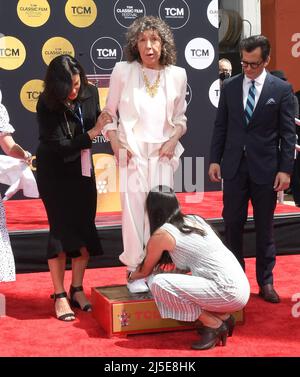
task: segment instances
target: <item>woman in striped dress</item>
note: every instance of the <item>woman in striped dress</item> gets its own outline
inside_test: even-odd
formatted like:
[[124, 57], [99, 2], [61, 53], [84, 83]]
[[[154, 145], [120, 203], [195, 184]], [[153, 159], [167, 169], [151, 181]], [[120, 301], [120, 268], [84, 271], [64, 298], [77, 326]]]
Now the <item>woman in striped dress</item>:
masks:
[[[182, 214], [175, 194], [168, 186], [159, 186], [151, 190], [147, 198], [147, 209], [150, 221], [151, 237], [147, 245], [147, 254], [139, 269], [129, 274], [128, 281], [148, 277], [148, 283], [162, 318], [171, 318], [181, 321], [188, 321], [193, 322], [199, 320], [202, 324], [200, 340], [192, 344], [192, 348], [201, 350], [213, 347], [221, 341], [225, 346], [227, 337], [231, 335], [234, 327], [234, 318], [229, 313], [243, 309], [248, 300], [250, 293], [249, 283], [245, 274], [236, 258], [225, 246], [213, 230], [203, 219], [198, 216]], [[171, 264], [176, 268], [175, 273], [162, 272], [170, 269]]]

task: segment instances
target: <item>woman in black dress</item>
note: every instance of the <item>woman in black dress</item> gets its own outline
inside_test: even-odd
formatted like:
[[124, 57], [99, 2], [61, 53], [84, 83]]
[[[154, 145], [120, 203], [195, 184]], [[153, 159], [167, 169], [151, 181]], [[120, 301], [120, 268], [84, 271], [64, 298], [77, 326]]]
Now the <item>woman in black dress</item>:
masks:
[[50, 228], [47, 252], [48, 263], [54, 287], [55, 312], [58, 319], [66, 321], [75, 320], [75, 313], [71, 310], [64, 286], [64, 275], [66, 263], [66, 257], [72, 257], [72, 281], [70, 289], [70, 299], [71, 305], [78, 307], [85, 311], [91, 311], [91, 306], [84, 293], [82, 286], [84, 273], [90, 255], [100, 255], [102, 251], [95, 227], [96, 201], [97, 196], [94, 173], [92, 167], [91, 152], [92, 140], [99, 135], [104, 125], [111, 120], [108, 114], [100, 113], [98, 90], [95, 86], [88, 83], [83, 69], [77, 60], [68, 55], [62, 55], [53, 59], [49, 65], [44, 82], [44, 91], [40, 96], [37, 106], [37, 117], [39, 128], [39, 144], [36, 155], [37, 177], [38, 188], [47, 213]]

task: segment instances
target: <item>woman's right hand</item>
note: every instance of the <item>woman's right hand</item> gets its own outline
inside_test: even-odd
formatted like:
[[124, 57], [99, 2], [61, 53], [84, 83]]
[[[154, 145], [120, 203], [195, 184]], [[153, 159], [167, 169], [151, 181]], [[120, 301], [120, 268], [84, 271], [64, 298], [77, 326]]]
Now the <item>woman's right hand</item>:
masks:
[[101, 134], [102, 130], [106, 124], [111, 123], [113, 121], [111, 116], [108, 112], [104, 111], [99, 115], [99, 116], [94, 127], [90, 130], [88, 132], [89, 135], [92, 140], [96, 137]]
[[106, 124], [114, 122], [113, 121], [112, 116], [106, 111], [102, 111], [97, 120], [95, 127], [100, 131], [99, 133], [99, 135]]

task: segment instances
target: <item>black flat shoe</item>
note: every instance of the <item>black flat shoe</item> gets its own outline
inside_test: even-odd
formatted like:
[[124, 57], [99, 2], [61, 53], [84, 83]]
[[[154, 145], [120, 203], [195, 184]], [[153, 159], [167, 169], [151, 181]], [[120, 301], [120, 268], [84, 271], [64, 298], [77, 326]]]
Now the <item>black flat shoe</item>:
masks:
[[224, 346], [226, 345], [228, 330], [227, 325], [223, 322], [219, 328], [212, 328], [205, 326], [204, 325], [201, 329], [201, 340], [193, 343], [192, 344], [191, 348], [197, 350], [205, 350], [213, 348], [221, 343], [223, 347]]
[[70, 298], [70, 302], [71, 306], [75, 307], [87, 312], [92, 310], [92, 305], [89, 303], [85, 305], [83, 306], [85, 307], [81, 307], [78, 301], [74, 299], [74, 295], [76, 292], [80, 292], [83, 291], [83, 287], [81, 286], [75, 287], [71, 285], [70, 288], [70, 293], [69, 291]]
[[[63, 314], [59, 316], [56, 312], [56, 315], [57, 319], [68, 322], [74, 321], [75, 319], [75, 315], [73, 312], [69, 312], [64, 314]], [[57, 299], [63, 298], [67, 298], [67, 294], [65, 291], [57, 294], [55, 293], [50, 296], [56, 302]]]

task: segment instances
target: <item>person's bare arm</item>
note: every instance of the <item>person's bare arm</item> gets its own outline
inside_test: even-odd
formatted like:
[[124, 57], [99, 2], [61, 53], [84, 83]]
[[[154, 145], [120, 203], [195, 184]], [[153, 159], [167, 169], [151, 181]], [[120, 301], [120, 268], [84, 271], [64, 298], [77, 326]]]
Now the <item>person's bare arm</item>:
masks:
[[29, 163], [31, 159], [32, 156], [31, 156], [30, 152], [26, 151], [19, 145], [15, 142], [12, 136], [8, 134], [0, 138], [0, 143], [1, 147], [5, 153], [6, 154], [11, 157], [22, 159], [27, 162]]
[[147, 247], [147, 253], [144, 261], [140, 268], [135, 271], [130, 273], [129, 277], [129, 281], [143, 278], [149, 276], [152, 272], [154, 268], [157, 264], [162, 255], [165, 250], [172, 252], [174, 249], [176, 244], [174, 239], [167, 231], [163, 230], [159, 230], [153, 234], [148, 242]]

